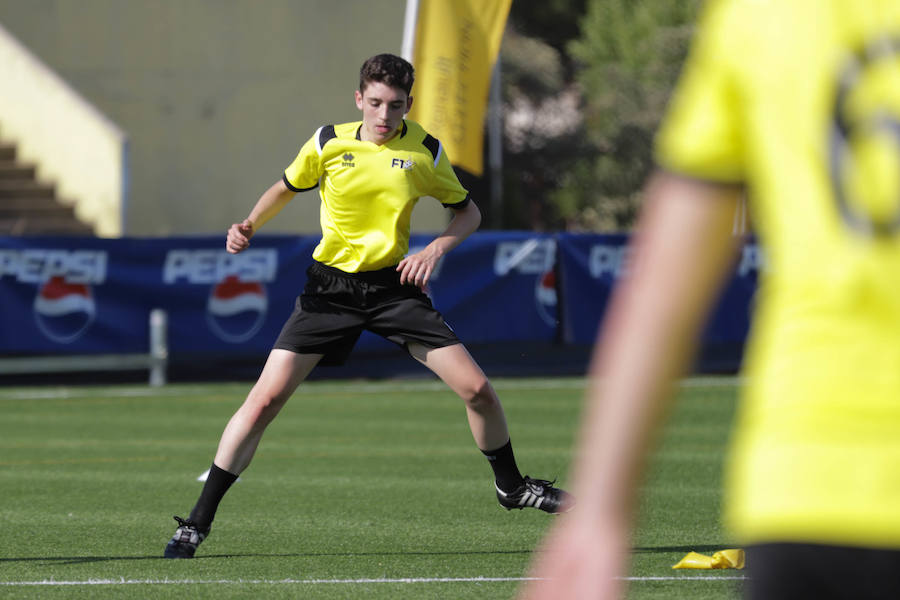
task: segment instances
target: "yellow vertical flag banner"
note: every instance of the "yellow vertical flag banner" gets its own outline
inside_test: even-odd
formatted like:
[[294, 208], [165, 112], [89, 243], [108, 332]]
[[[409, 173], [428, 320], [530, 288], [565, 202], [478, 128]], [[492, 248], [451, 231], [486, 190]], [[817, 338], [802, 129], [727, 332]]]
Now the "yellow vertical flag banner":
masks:
[[492, 69], [498, 54], [512, 0], [420, 0], [413, 56], [416, 79], [412, 94], [415, 99], [408, 118], [419, 123], [431, 134], [441, 141], [452, 163], [477, 176], [483, 175], [483, 129]]

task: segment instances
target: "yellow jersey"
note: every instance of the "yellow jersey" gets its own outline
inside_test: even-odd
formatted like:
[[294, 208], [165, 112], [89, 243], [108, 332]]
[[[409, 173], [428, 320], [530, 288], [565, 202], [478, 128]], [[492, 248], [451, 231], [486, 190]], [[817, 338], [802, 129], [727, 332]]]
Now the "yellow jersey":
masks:
[[440, 142], [415, 122], [405, 120], [394, 138], [381, 145], [359, 139], [362, 121], [320, 127], [302, 147], [294, 160], [284, 172], [283, 179], [288, 188], [296, 192], [319, 188], [322, 238], [312, 254], [315, 260], [347, 272], [372, 271], [398, 264], [408, 251], [411, 213], [420, 196], [431, 196], [449, 208], [462, 209], [470, 197], [458, 180]]
[[895, 0], [714, 0], [706, 5], [692, 49], [656, 143], [656, 158], [661, 168], [697, 179], [747, 186], [753, 220], [768, 261], [758, 289], [757, 306], [744, 366], [746, 378], [726, 476], [725, 522], [744, 543], [789, 541], [900, 548], [900, 3]]

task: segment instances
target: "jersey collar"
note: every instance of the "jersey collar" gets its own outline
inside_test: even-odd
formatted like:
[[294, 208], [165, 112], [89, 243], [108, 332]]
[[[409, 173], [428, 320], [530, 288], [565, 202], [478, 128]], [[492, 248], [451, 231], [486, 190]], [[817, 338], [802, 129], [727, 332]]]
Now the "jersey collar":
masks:
[[[405, 120], [403, 120], [402, 125], [401, 131], [399, 137], [399, 138], [403, 138], [406, 134], [408, 129], [407, 124]], [[361, 141], [361, 132], [362, 124], [361, 122], [357, 129], [355, 137], [357, 141]]]

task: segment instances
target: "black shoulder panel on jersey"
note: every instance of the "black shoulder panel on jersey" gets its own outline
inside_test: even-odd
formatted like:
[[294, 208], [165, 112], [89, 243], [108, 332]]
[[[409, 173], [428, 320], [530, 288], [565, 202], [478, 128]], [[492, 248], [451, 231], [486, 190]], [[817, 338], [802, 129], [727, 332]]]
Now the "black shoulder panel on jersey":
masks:
[[447, 208], [455, 210], [460, 210], [466, 207], [471, 201], [471, 195], [467, 194], [465, 198], [461, 201], [455, 204], [443, 205]]
[[324, 148], [325, 144], [331, 139], [336, 138], [336, 134], [335, 132], [334, 125], [328, 125], [322, 127], [319, 134], [318, 145], [319, 149]]
[[282, 179], [288, 189], [294, 192], [302, 192], [311, 190], [316, 188], [319, 185], [317, 184], [307, 188], [299, 188], [293, 185], [288, 179], [286, 174], [283, 174]]
[[429, 134], [426, 134], [426, 136], [423, 140], [422, 143], [430, 152], [435, 160], [438, 158], [438, 153], [440, 146], [440, 142], [435, 138]]

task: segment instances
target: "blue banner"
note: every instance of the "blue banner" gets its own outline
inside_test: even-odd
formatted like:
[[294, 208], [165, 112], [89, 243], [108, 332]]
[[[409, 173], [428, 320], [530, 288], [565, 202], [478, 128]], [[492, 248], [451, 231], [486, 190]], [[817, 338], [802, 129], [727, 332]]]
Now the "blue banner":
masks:
[[[148, 320], [151, 309], [162, 308], [168, 313], [171, 356], [261, 357], [270, 349], [303, 287], [317, 237], [258, 235], [249, 249], [239, 255], [225, 253], [223, 236], [141, 239], [54, 238], [0, 238], [0, 355], [146, 352], [148, 347]], [[475, 234], [440, 261], [429, 285], [429, 294], [456, 333], [467, 344], [533, 342], [550, 344], [591, 345], [614, 284], [627, 267], [627, 236], [619, 235], [540, 234], [525, 232], [488, 232]], [[736, 274], [726, 289], [705, 333], [704, 344], [741, 347], [746, 335], [759, 260], [756, 245], [747, 243]], [[367, 332], [357, 346], [362, 350], [375, 350], [393, 345]], [[414, 234], [409, 245], [413, 253], [433, 240], [433, 235]]]
[[[0, 238], [0, 354], [145, 352], [148, 345], [148, 314], [155, 307], [168, 312], [170, 350], [173, 354], [202, 352], [217, 355], [245, 355], [265, 352], [271, 347], [303, 286], [317, 237], [259, 235], [248, 250], [234, 256], [225, 252], [222, 237], [148, 239], [42, 238]], [[433, 276], [428, 293], [460, 337], [470, 342], [554, 339], [556, 328], [556, 290], [552, 279], [556, 245], [553, 237], [520, 233], [475, 236], [442, 260]], [[375, 335], [364, 335], [358, 346], [363, 349], [388, 344]], [[434, 236], [418, 234], [411, 239], [412, 251], [425, 246]]]
[[4, 308], [0, 320], [0, 352], [8, 354], [37, 354], [146, 352], [148, 347], [148, 314], [155, 307], [166, 309], [169, 319], [169, 344], [172, 352], [248, 353], [267, 350], [289, 313], [305, 279], [304, 272], [316, 240], [294, 237], [271, 237], [254, 240], [253, 247], [238, 256], [225, 253], [222, 236], [203, 238], [142, 239], [46, 238], [0, 238], [0, 302]]
[[562, 341], [575, 344], [590, 344], [594, 342], [599, 324], [607, 305], [615, 283], [627, 267], [628, 238], [624, 235], [592, 235], [560, 234], [558, 238], [559, 244], [559, 272], [562, 290], [561, 317]]
[[[628, 237], [624, 235], [590, 235], [560, 234], [557, 239], [559, 244], [559, 269], [562, 287], [560, 308], [562, 341], [569, 344], [593, 344], [600, 324], [616, 281], [627, 272], [629, 259]], [[708, 370], [733, 369], [737, 367], [749, 329], [751, 313], [761, 259], [759, 249], [754, 240], [748, 240], [743, 245], [734, 275], [726, 284], [702, 334], [700, 346], [700, 361]]]
[[[429, 288], [434, 303], [460, 338], [467, 343], [498, 342], [524, 340], [535, 341], [554, 341], [558, 327], [557, 308], [557, 292], [555, 280], [556, 241], [552, 235], [515, 232], [497, 232], [473, 236], [443, 259]], [[416, 245], [424, 246], [432, 237], [426, 236], [418, 239]]]

